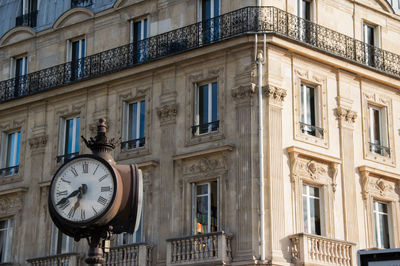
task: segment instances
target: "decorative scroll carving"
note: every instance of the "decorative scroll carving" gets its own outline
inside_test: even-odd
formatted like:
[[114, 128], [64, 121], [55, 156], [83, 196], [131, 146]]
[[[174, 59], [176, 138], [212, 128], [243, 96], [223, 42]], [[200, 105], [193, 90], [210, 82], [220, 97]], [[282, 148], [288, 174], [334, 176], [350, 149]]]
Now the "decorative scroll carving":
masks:
[[224, 155], [216, 155], [212, 156], [209, 156], [196, 159], [187, 160], [186, 163], [184, 160], [183, 167], [183, 174], [186, 175], [195, 175], [199, 174], [206, 175], [210, 173], [214, 173], [221, 170], [226, 170], [226, 159]]
[[354, 123], [358, 117], [357, 112], [351, 110], [346, 108], [340, 107], [338, 107], [336, 111], [336, 114], [341, 121], [344, 121], [350, 123]]
[[170, 122], [175, 122], [178, 109], [178, 108], [177, 104], [173, 103], [175, 104], [170, 104], [164, 105], [158, 108], [157, 109], [157, 113], [160, 119], [160, 123], [163, 124]]
[[28, 141], [31, 149], [33, 150], [41, 148], [44, 148], [46, 145], [48, 140], [48, 136], [47, 135], [45, 136], [41, 136], [30, 138]]
[[287, 95], [287, 94], [286, 90], [275, 86], [273, 85], [268, 85], [264, 87], [263, 88], [263, 94], [273, 100], [277, 103], [282, 103]]
[[251, 83], [247, 85], [243, 85], [232, 89], [231, 93], [233, 98], [237, 99], [237, 100], [241, 99], [250, 98], [254, 95], [256, 86], [254, 83]]

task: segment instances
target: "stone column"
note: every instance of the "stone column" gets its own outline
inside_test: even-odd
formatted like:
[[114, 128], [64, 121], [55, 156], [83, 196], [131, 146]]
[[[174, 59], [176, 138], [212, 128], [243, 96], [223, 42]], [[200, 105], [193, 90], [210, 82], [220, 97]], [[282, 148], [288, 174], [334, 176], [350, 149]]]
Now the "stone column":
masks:
[[357, 243], [359, 242], [359, 238], [357, 210], [356, 180], [354, 158], [354, 123], [357, 117], [356, 112], [352, 111], [351, 108], [352, 101], [342, 97], [338, 97], [339, 106], [336, 111], [337, 116], [339, 121], [340, 135], [342, 166], [341, 168], [343, 200], [345, 240]]
[[264, 159], [265, 157], [265, 195], [266, 205], [265, 203], [266, 213], [265, 220], [266, 234], [267, 258], [271, 260], [272, 264], [279, 264], [286, 261], [283, 256], [282, 241], [285, 237], [285, 216], [284, 193], [283, 162], [282, 131], [282, 104], [286, 96], [286, 90], [277, 87], [272, 85], [268, 85], [262, 89], [265, 97], [266, 109], [266, 114], [264, 122], [265, 140]]
[[259, 213], [256, 209], [259, 201], [259, 188], [258, 175], [256, 169], [258, 164], [257, 159], [258, 150], [257, 141], [257, 117], [256, 109], [253, 108], [254, 102], [254, 96], [256, 85], [252, 83], [234, 88], [231, 92], [236, 104], [237, 137], [236, 141], [237, 145], [236, 154], [234, 160], [236, 164], [236, 189], [237, 193], [236, 210], [237, 215], [235, 227], [236, 228], [235, 237], [236, 246], [232, 248], [236, 249], [235, 260], [251, 260], [255, 257], [259, 257]]

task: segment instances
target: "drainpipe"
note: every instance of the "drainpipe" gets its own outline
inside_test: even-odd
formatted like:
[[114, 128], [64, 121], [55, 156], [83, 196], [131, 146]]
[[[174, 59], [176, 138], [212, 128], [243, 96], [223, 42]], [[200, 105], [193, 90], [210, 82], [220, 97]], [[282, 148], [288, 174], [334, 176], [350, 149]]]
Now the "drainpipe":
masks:
[[[260, 183], [260, 239], [261, 253], [260, 260], [265, 261], [265, 216], [264, 197], [265, 199], [264, 192], [264, 163], [263, 140], [263, 113], [262, 109], [263, 105], [262, 96], [262, 83], [263, 77], [262, 66], [265, 62], [264, 58], [266, 46], [266, 37], [264, 33], [264, 53], [259, 50], [256, 56], [256, 61], [258, 68], [258, 91], [259, 113], [259, 163], [260, 169], [259, 167]], [[255, 36], [256, 46], [257, 48], [257, 33]]]
[[261, 0], [257, 0], [257, 6], [260, 7], [261, 5]]

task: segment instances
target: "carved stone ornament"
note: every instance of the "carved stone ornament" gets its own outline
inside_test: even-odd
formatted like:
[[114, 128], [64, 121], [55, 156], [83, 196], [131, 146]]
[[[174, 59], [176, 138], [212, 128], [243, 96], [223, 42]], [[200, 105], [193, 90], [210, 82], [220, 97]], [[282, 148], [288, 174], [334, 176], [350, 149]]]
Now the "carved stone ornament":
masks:
[[173, 122], [175, 121], [178, 109], [178, 108], [177, 104], [173, 103], [174, 104], [169, 104], [161, 106], [162, 107], [157, 108], [157, 113], [160, 119], [161, 124], [162, 123]]
[[202, 173], [210, 172], [226, 168], [225, 163], [223, 156], [219, 156], [211, 158], [206, 157], [196, 160], [191, 160], [184, 165], [183, 172], [186, 175], [190, 175]]
[[254, 96], [256, 85], [253, 83], [251, 83], [247, 85], [242, 85], [238, 87], [232, 89], [231, 93], [233, 98], [240, 100], [239, 99], [251, 98], [253, 94]]
[[278, 102], [283, 102], [287, 94], [286, 90], [272, 85], [266, 85], [268, 86], [263, 87], [263, 93], [265, 96]]
[[22, 208], [23, 204], [23, 196], [22, 194], [18, 194], [13, 196], [8, 197], [4, 197], [0, 198], [0, 216], [2, 217], [12, 215]]
[[346, 108], [340, 107], [338, 107], [336, 111], [337, 111], [336, 114], [340, 120], [351, 123], [353, 123], [356, 121], [357, 117], [358, 116], [356, 112]]
[[[386, 177], [385, 174], [386, 172], [381, 171], [368, 167], [362, 166], [358, 168], [362, 177], [362, 191], [363, 199], [367, 200], [369, 196], [376, 197], [382, 197], [388, 200], [395, 201], [400, 199], [400, 195], [396, 194], [396, 182], [397, 178], [390, 173]], [[397, 186], [400, 186], [400, 182], [397, 180]]]
[[47, 135], [45, 136], [41, 136], [30, 138], [28, 141], [31, 149], [33, 150], [41, 148], [44, 148], [46, 145], [48, 140], [48, 136]]

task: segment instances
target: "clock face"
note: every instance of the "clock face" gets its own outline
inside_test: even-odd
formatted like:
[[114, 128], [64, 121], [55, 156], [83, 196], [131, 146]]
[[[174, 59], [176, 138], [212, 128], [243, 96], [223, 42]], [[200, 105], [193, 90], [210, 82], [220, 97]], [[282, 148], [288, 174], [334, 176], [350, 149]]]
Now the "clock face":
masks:
[[108, 208], [112, 204], [115, 190], [116, 189], [114, 181], [113, 173], [107, 165], [96, 159], [89, 157], [79, 157], [64, 165], [57, 173], [52, 182], [50, 190], [50, 198], [56, 212], [65, 220], [77, 223], [84, 223], [101, 216]]

